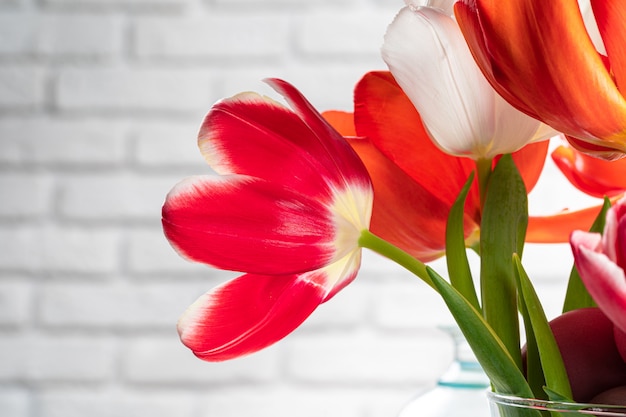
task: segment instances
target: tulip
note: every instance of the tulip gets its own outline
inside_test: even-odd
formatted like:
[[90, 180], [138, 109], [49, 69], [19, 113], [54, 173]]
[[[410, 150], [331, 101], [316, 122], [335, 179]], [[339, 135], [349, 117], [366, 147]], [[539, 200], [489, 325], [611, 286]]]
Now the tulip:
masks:
[[[574, 400], [581, 402], [601, 401], [603, 397], [597, 397], [602, 393], [623, 385], [626, 380], [626, 363], [619, 354], [614, 326], [608, 318], [598, 308], [584, 308], [570, 311], [552, 320], [550, 324], [564, 362], [570, 382]], [[626, 401], [622, 396], [621, 401]]]
[[583, 282], [598, 306], [606, 315], [622, 332], [626, 332], [626, 275], [624, 271], [626, 264], [626, 198], [621, 198], [607, 213], [605, 227], [603, 235], [579, 231], [574, 231], [571, 236], [570, 242], [573, 252], [576, 267]]
[[335, 131], [294, 87], [280, 80], [269, 80], [269, 84], [285, 97], [294, 110], [254, 93], [244, 93], [217, 103], [208, 113], [200, 130], [198, 142], [201, 152], [211, 167], [220, 175], [195, 176], [179, 183], [168, 194], [161, 214], [164, 233], [174, 248], [184, 257], [222, 269], [241, 271], [245, 274], [208, 292], [191, 305], [178, 322], [178, 330], [182, 341], [196, 356], [209, 361], [225, 360], [257, 351], [281, 339], [303, 322], [316, 308], [355, 278], [361, 260], [360, 235], [369, 228], [373, 195], [370, 179], [360, 159], [340, 134]]
[[405, 4], [411, 9], [416, 10], [424, 6], [437, 9], [449, 16], [453, 16], [453, 9], [454, 3], [458, 0], [405, 0]]
[[382, 49], [382, 55], [392, 74], [418, 111], [430, 137], [441, 149], [452, 155], [469, 157], [475, 160], [489, 160], [496, 156], [517, 151], [529, 142], [548, 138], [556, 133], [536, 120], [515, 109], [497, 94], [484, 77], [475, 62], [455, 20], [440, 8], [410, 6], [402, 9], [388, 28]]
[[554, 150], [551, 156], [556, 165], [569, 181], [573, 185], [584, 193], [595, 197], [602, 198], [605, 196], [612, 197], [622, 194], [626, 191], [626, 159], [622, 159], [615, 161], [608, 161], [590, 156], [577, 150], [571, 146], [561, 145]]
[[596, 26], [601, 38], [603, 49], [595, 46], [595, 30], [588, 30], [582, 15], [577, 0], [546, 1], [520, 0], [501, 1], [495, 0], [463, 0], [455, 5], [455, 14], [464, 36], [478, 65], [491, 84], [507, 101], [520, 110], [564, 133], [572, 145], [583, 152], [605, 159], [617, 159], [623, 157], [626, 150], [626, 100], [622, 93], [626, 87], [626, 27], [623, 23], [626, 18], [626, 1], [600, 0], [591, 2]]
[[[445, 232], [447, 217], [451, 207], [470, 174], [476, 167], [475, 162], [468, 158], [449, 155], [433, 144], [415, 107], [390, 73], [386, 71], [375, 71], [367, 74], [356, 84], [354, 96], [355, 106], [354, 114], [334, 111], [323, 114], [348, 139], [366, 165], [373, 183], [375, 196], [370, 231], [399, 247], [424, 262], [441, 257], [445, 252]], [[529, 191], [534, 187], [542, 170], [548, 147], [548, 141], [528, 145], [512, 155]], [[469, 192], [465, 207], [465, 240], [468, 247], [477, 243], [481, 216], [480, 199], [476, 183]]]
[[[557, 147], [551, 155], [553, 161], [570, 183], [584, 193], [594, 197], [602, 198], [607, 195], [613, 203], [619, 200], [626, 190], [626, 159], [608, 161], [587, 155], [566, 144]], [[529, 229], [527, 235], [527, 241], [537, 243], [544, 243], [569, 242], [570, 236], [573, 230], [579, 229], [588, 230], [600, 211], [601, 205], [576, 210], [567, 210], [548, 216], [530, 216], [529, 221]]]

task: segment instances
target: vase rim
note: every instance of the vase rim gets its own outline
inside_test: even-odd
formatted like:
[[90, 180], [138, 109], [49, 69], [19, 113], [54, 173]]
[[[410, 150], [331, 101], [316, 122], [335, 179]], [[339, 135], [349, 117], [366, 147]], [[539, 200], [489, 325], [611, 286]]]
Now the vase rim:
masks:
[[608, 417], [626, 417], [626, 407], [621, 405], [612, 405], [558, 401], [554, 401], [530, 398], [519, 397], [514, 395], [504, 394], [487, 391], [489, 402], [496, 404], [514, 407], [561, 412], [565, 412], [584, 415], [588, 415]]

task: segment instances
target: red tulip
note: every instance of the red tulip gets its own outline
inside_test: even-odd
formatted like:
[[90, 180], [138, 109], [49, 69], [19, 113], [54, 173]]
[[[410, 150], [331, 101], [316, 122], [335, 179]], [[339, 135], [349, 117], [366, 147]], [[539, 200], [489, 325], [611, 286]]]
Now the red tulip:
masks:
[[524, 0], [463, 0], [455, 5], [456, 18], [477, 63], [490, 83], [507, 101], [520, 110], [566, 134], [571, 144], [579, 150], [607, 159], [621, 158], [626, 151], [626, 99], [623, 94], [626, 84], [626, 2], [610, 0], [592, 0], [593, 13], [607, 55], [598, 52], [587, 30], [577, 0], [546, 1]]
[[195, 302], [180, 319], [178, 329], [182, 342], [204, 360], [224, 360], [256, 351], [277, 341], [292, 331], [317, 307], [354, 279], [360, 264], [361, 251], [358, 242], [362, 232], [369, 227], [373, 196], [370, 179], [360, 159], [340, 134], [335, 131], [294, 87], [280, 80], [269, 80], [270, 84], [290, 102], [293, 111], [270, 99], [251, 93], [242, 94], [217, 103], [206, 116], [199, 134], [199, 148], [211, 166], [220, 175], [192, 177], [175, 186], [169, 194], [163, 207], [163, 226], [165, 234], [175, 249], [189, 259], [223, 269], [248, 272], [242, 276], [210, 291]]
[[[432, 142], [415, 107], [390, 73], [384, 71], [367, 73], [355, 87], [355, 113], [327, 112], [323, 115], [344, 135], [361, 137], [349, 139], [351, 144], [365, 163], [373, 182], [375, 195], [371, 226], [373, 233], [398, 246], [424, 262], [440, 257], [445, 253], [445, 230], [448, 213], [459, 192], [476, 166], [472, 159], [450, 155], [442, 151]], [[534, 188], [544, 164], [548, 143], [544, 141], [529, 145], [514, 153], [513, 157], [519, 168], [528, 190]], [[468, 246], [476, 242], [481, 217], [478, 187], [474, 184], [465, 207], [465, 235]]]
[[573, 232], [570, 240], [576, 267], [587, 289], [599, 307], [615, 325], [623, 331], [626, 331], [626, 276], [624, 268], [626, 267], [626, 198], [621, 198], [607, 213], [604, 235], [579, 231]]

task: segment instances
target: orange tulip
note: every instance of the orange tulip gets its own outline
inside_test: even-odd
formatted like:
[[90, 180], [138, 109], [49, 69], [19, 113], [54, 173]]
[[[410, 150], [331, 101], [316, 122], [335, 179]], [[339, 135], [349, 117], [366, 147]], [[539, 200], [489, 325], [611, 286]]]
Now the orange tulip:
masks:
[[622, 159], [615, 161], [607, 161], [589, 156], [567, 145], [563, 145], [555, 149], [551, 155], [553, 160], [557, 166], [565, 176], [576, 188], [589, 195], [596, 197], [603, 198], [604, 196], [613, 197], [626, 191], [626, 159]]
[[[609, 197], [612, 203], [616, 202], [626, 191], [626, 158], [615, 161], [608, 161], [590, 156], [566, 145], [561, 145], [554, 150], [551, 156], [556, 165], [571, 184], [586, 194], [597, 198]], [[549, 216], [530, 217], [527, 241], [538, 243], [568, 242], [572, 231], [577, 229], [588, 230], [600, 211], [601, 205], [573, 211], [568, 210]]]
[[594, 16], [607, 56], [597, 50], [587, 30], [577, 0], [538, 1], [532, 0], [462, 0], [455, 5], [456, 18], [475, 59], [485, 76], [496, 90], [516, 108], [566, 134], [571, 145], [584, 152], [607, 159], [616, 159], [624, 156], [626, 149], [626, 99], [622, 93], [626, 87], [626, 1], [600, 0], [592, 2]]

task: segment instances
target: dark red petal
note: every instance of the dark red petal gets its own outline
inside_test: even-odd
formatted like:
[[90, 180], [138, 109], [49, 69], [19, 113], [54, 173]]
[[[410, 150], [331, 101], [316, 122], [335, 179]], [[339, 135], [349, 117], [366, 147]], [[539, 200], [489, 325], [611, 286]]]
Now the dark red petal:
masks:
[[550, 324], [562, 355], [572, 388], [574, 400], [581, 402], [587, 402], [600, 393], [616, 386], [623, 385], [626, 380], [626, 364], [622, 359], [616, 347], [612, 323], [599, 309], [589, 308], [570, 311], [552, 320]]
[[624, 331], [620, 330], [617, 326], [614, 326], [614, 333], [616, 344], [616, 345], [621, 356], [625, 363], [626, 363], [626, 331]]

